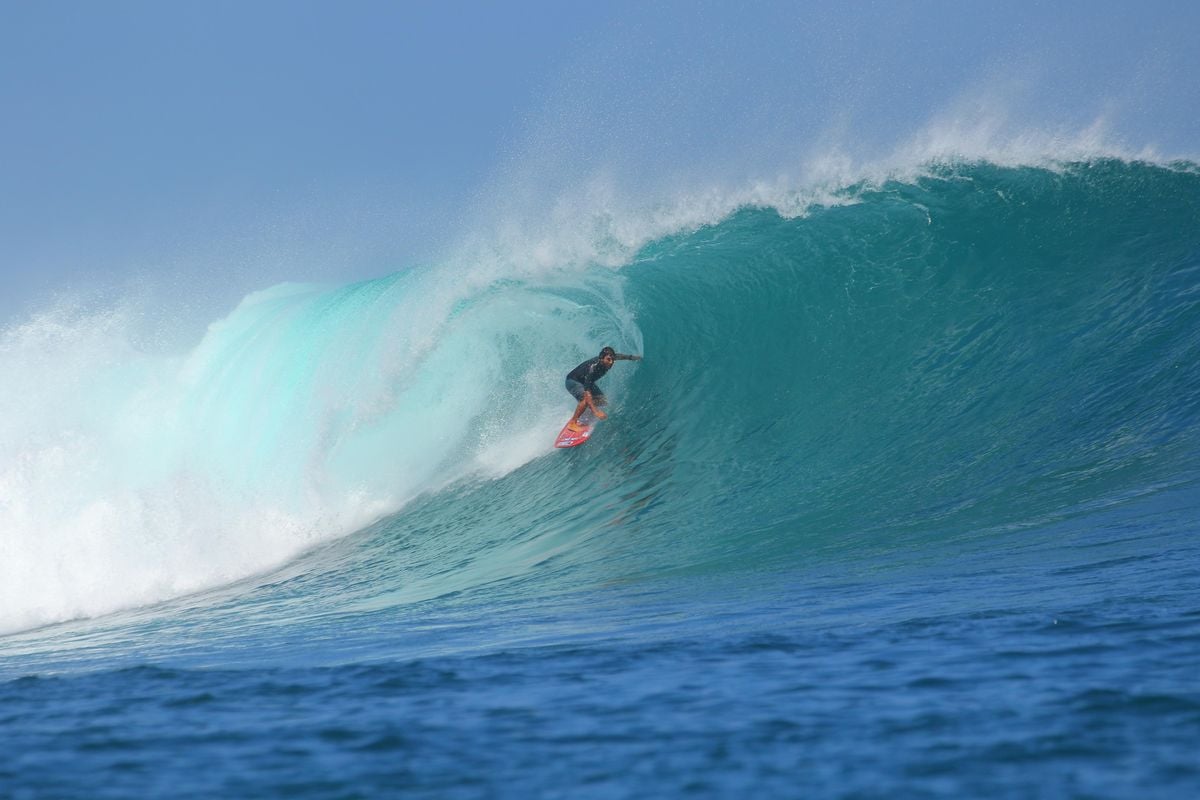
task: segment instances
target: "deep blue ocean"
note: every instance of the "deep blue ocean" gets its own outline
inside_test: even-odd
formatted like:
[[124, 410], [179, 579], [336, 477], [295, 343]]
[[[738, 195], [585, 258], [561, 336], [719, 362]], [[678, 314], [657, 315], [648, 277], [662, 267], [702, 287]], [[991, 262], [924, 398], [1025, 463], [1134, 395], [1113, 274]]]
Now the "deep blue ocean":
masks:
[[[250, 296], [179, 353], [153, 347], [128, 308], [55, 308], [0, 333], [0, 366], [7, 378], [0, 432], [0, 798], [584, 798], [769, 797], [924, 798], [1200, 798], [1200, 168], [1108, 158], [1062, 164], [931, 163], [907, 175], [849, 184], [787, 209], [743, 203], [701, 223], [668, 226], [620, 257], [421, 265], [347, 286], [281, 285]], [[562, 377], [605, 344], [646, 358], [617, 364], [603, 382], [612, 412], [586, 446], [557, 452], [551, 443], [573, 408]]]

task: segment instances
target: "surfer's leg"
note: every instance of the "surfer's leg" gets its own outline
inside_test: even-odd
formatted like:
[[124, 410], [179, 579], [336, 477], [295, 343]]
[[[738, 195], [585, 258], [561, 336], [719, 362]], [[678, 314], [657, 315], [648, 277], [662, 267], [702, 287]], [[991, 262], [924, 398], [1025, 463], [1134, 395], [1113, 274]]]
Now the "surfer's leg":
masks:
[[587, 404], [598, 419], [605, 419], [607, 414], [599, 408], [607, 403], [607, 399], [599, 390], [594, 390], [587, 393]]
[[574, 412], [569, 424], [574, 425], [578, 423], [579, 418], [589, 403], [589, 400], [585, 392], [585, 399], [580, 400]]
[[566, 390], [578, 401], [577, 406], [571, 419], [569, 424], [575, 424], [589, 403], [590, 399], [582, 383], [568, 378], [565, 383]]

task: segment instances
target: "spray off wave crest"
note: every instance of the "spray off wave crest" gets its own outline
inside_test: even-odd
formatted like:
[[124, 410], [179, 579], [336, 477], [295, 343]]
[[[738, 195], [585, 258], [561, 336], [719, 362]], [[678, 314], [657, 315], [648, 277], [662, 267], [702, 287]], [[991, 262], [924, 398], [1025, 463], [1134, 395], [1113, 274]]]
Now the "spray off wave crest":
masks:
[[[573, 189], [547, 197], [526, 184], [539, 170], [520, 169], [521, 180], [503, 182], [488, 193], [480, 235], [468, 238], [449, 260], [460, 265], [490, 264], [496, 273], [517, 276], [599, 265], [617, 270], [629, 265], [649, 243], [717, 224], [743, 208], [770, 209], [785, 218], [803, 217], [815, 210], [856, 204], [863, 192], [876, 191], [889, 182], [912, 184], [960, 165], [987, 164], [1012, 168], [1034, 167], [1058, 172], [1077, 164], [1113, 160], [1147, 163], [1171, 168], [1194, 169], [1190, 161], [1167, 157], [1150, 147], [1131, 148], [1112, 136], [1108, 120], [1099, 116], [1082, 129], [1021, 129], [1011, 123], [1005, 102], [974, 99], [932, 120], [889, 152], [877, 157], [854, 156], [837, 142], [815, 146], [793, 166], [759, 171], [759, 177], [739, 181], [707, 182], [700, 178], [648, 182], [604, 167], [578, 178]], [[518, 208], [505, 198], [518, 198]], [[540, 151], [531, 161], [545, 158]]]

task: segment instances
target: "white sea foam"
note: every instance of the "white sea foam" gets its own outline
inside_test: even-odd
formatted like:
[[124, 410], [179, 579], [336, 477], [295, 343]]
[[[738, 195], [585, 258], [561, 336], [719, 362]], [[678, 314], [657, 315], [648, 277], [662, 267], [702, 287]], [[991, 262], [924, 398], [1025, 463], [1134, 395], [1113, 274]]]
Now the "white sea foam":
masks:
[[437, 269], [332, 289], [293, 285], [251, 295], [229, 316], [214, 323], [198, 346], [179, 356], [146, 355], [138, 345], [138, 314], [130, 308], [89, 312], [59, 307], [0, 335], [0, 371], [11, 388], [0, 402], [0, 631], [10, 631], [147, 604], [246, 577], [285, 562], [316, 543], [351, 532], [419, 495], [467, 476], [498, 477], [551, 450], [555, 423], [571, 405], [560, 383], [563, 371], [594, 351], [596, 336], [620, 345], [636, 332], [595, 285], [536, 288], [513, 283], [487, 284], [490, 267], [460, 281]]

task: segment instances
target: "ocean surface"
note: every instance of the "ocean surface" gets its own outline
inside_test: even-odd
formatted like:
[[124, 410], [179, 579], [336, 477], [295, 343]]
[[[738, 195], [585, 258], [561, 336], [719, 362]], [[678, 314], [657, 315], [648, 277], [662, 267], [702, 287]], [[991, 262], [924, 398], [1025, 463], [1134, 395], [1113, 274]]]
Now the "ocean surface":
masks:
[[[1200, 167], [1099, 157], [1065, 164], [933, 163], [776, 205], [737, 202], [705, 219], [663, 225], [631, 246], [616, 227], [592, 232], [622, 242], [589, 258], [540, 256], [421, 265], [347, 286], [281, 285], [250, 296], [180, 353], [150, 347], [133, 309], [53, 308], [0, 333], [0, 650], [0, 798], [662, 798], [691, 797], [1024, 798], [1192, 798], [1200, 796]], [[605, 344], [646, 358], [617, 364], [603, 382], [612, 412], [585, 447], [556, 452], [551, 442], [573, 407], [562, 377]]]

